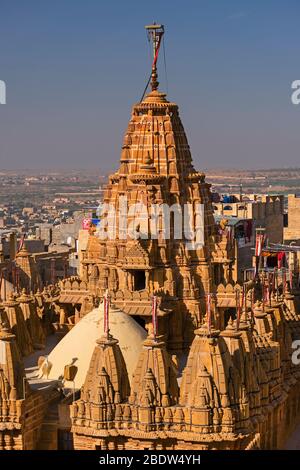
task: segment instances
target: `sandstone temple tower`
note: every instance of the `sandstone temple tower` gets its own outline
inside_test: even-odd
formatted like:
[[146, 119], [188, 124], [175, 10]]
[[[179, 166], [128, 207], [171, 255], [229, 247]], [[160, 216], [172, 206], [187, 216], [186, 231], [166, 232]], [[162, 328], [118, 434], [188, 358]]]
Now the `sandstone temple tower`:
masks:
[[[217, 286], [214, 277], [215, 265], [228, 261], [228, 267], [224, 279], [226, 284], [230, 282], [230, 261], [217, 245], [218, 241], [210, 198], [210, 185], [205, 182], [205, 175], [196, 171], [193, 166], [191, 154], [186, 135], [180, 118], [177, 104], [167, 100], [166, 95], [158, 90], [157, 60], [164, 29], [159, 24], [147, 27], [153, 41], [154, 57], [151, 76], [151, 91], [138, 103], [134, 105], [123, 142], [119, 170], [110, 176], [104, 195], [104, 203], [111, 205], [120, 215], [123, 211], [129, 213], [128, 222], [139, 237], [130, 237], [122, 232], [119, 220], [107, 227], [107, 239], [101, 239], [96, 233], [89, 237], [88, 245], [82, 257], [82, 276], [94, 293], [101, 297], [108, 288], [115, 303], [138, 320], [149, 329], [151, 317], [151, 297], [154, 293], [160, 296], [159, 327], [170, 349], [181, 350], [191, 343], [194, 328], [199, 326], [204, 316], [206, 293], [215, 294]], [[188, 210], [192, 230], [203, 229], [203, 242], [191, 248], [183, 227], [178, 237], [177, 215], [181, 212], [183, 223]], [[142, 236], [153, 232], [150, 219], [152, 208], [161, 206], [178, 208], [170, 211], [169, 237], [161, 215], [156, 218], [156, 239]], [[141, 203], [146, 210], [144, 214], [137, 214], [137, 203]], [[108, 236], [115, 231], [117, 236], [113, 239]], [[201, 214], [196, 210], [202, 206]]]

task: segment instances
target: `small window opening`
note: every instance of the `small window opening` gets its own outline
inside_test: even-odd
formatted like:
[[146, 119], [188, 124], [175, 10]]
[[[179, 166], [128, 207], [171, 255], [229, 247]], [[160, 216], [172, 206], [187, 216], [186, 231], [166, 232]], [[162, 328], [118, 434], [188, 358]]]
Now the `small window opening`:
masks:
[[137, 271], [133, 271], [133, 287], [135, 291], [137, 291], [144, 290], [146, 287], [146, 280], [145, 271], [141, 270], [135, 270]]

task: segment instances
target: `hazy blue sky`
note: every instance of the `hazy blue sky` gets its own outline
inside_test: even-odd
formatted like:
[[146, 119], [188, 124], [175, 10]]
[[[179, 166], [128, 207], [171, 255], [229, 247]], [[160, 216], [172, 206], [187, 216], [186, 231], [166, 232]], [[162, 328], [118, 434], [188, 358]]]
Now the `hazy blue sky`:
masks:
[[[47, 168], [51, 167], [94, 168], [106, 171], [117, 167], [123, 134], [130, 116], [131, 105], [139, 100], [150, 71], [149, 48], [143, 26], [153, 21], [162, 22], [166, 27], [165, 39], [168, 77], [168, 96], [179, 104], [181, 115], [188, 137], [196, 167], [239, 167], [300, 166], [299, 150], [300, 146], [300, 106], [293, 106], [290, 99], [292, 81], [300, 78], [300, 0], [147, 0], [0, 0], [0, 79], [7, 82], [7, 105], [0, 105], [0, 168]], [[163, 63], [160, 59], [161, 89], [166, 89]]]

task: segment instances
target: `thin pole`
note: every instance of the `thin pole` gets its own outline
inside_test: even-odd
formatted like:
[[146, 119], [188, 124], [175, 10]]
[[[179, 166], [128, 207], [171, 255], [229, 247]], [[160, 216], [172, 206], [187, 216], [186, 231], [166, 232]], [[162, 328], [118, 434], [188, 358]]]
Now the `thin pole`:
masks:
[[241, 310], [240, 301], [240, 293], [237, 289], [236, 291], [236, 309], [237, 313], [236, 318], [236, 330], [239, 330], [240, 320], [240, 314], [241, 316], [240, 308]]
[[157, 296], [155, 295], [153, 295], [152, 300], [152, 319], [153, 335], [155, 339], [156, 339], [158, 331], [157, 311]]
[[105, 292], [104, 297], [104, 333], [107, 337], [108, 339], [109, 335], [109, 313], [110, 297], [108, 291]]
[[207, 294], [207, 322], [209, 334], [211, 331], [211, 294], [209, 294], [211, 293]]
[[262, 276], [262, 299], [263, 313], [265, 310], [265, 276], [263, 271]]
[[[6, 297], [6, 280], [3, 274], [3, 278], [4, 294], [4, 298], [5, 302], [7, 300]], [[4, 268], [3, 271], [3, 273], [6, 272], [6, 268]]]

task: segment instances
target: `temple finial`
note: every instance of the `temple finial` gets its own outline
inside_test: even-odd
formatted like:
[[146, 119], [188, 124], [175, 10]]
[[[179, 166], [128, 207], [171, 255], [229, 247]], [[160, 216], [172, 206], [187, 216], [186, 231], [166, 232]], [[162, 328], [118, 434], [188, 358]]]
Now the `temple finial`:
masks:
[[161, 42], [164, 32], [164, 26], [154, 23], [151, 25], [145, 26], [148, 36], [149, 42], [151, 39], [153, 46], [153, 58], [151, 78], [151, 87], [152, 91], [157, 90], [159, 83], [157, 79], [157, 63]]

